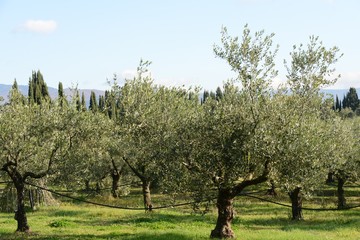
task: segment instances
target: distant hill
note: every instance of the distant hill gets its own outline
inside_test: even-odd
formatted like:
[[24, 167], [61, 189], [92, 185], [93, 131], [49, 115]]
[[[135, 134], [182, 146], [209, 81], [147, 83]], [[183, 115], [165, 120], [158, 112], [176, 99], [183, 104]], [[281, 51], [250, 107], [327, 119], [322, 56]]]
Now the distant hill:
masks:
[[[84, 93], [86, 102], [89, 103], [89, 102], [91, 91], [94, 91], [97, 97], [97, 100], [99, 95], [104, 95], [105, 91], [93, 89], [79, 89], [80, 97], [81, 97], [83, 91]], [[12, 85], [0, 84], [0, 96], [4, 97], [5, 103], [8, 99], [8, 95], [11, 89]], [[50, 95], [52, 99], [56, 99], [58, 95], [58, 91], [56, 88], [48, 87], [48, 90]], [[20, 91], [24, 96], [28, 96], [28, 86], [26, 85], [19, 85], [18, 87]], [[69, 99], [71, 98], [73, 94], [71, 89], [67, 88], [64, 91], [66, 95]]]
[[[335, 97], [338, 96], [340, 101], [341, 100], [342, 100], [344, 96], [349, 90], [350, 89], [323, 89], [322, 92], [327, 94], [331, 94]], [[105, 91], [93, 89], [79, 89], [80, 94], [80, 98], [83, 91], [85, 95], [85, 99], [88, 105], [89, 102], [91, 91], [94, 91], [98, 99], [99, 94], [100, 95], [104, 95]], [[13, 85], [0, 84], [0, 95], [4, 98], [6, 103], [8, 98], [8, 94], [12, 86]], [[51, 97], [53, 99], [57, 98], [58, 93], [56, 88], [48, 87], [48, 90]], [[28, 86], [26, 85], [19, 85], [18, 87], [23, 95], [27, 96], [28, 92]], [[71, 89], [67, 88], [63, 90], [65, 91], [65, 93], [68, 97], [70, 99], [72, 95]], [[360, 95], [360, 88], [356, 89], [359, 95]]]

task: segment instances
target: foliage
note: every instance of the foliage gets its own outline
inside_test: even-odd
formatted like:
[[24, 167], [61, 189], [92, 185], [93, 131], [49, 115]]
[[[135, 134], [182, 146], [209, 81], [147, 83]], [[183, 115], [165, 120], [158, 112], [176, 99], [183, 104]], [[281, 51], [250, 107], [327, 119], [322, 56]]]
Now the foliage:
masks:
[[310, 36], [310, 40], [305, 49], [301, 43], [299, 46], [294, 45], [293, 50], [290, 54], [291, 58], [291, 63], [289, 67], [286, 61], [284, 61], [288, 73], [287, 78], [290, 89], [293, 93], [305, 96], [305, 95], [310, 96], [308, 95], [318, 94], [321, 88], [334, 84], [340, 76], [340, 75], [333, 77], [335, 70], [333, 66], [343, 55], [338, 56], [339, 50], [336, 46], [328, 49], [323, 45], [322, 41], [319, 41], [319, 37]]

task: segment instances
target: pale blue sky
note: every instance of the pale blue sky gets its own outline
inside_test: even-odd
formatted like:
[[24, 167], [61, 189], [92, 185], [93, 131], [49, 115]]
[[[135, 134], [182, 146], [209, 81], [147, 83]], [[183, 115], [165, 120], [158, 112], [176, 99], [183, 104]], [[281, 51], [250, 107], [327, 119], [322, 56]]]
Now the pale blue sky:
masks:
[[280, 71], [280, 79], [284, 74], [283, 59], [288, 57], [293, 44], [307, 43], [309, 35], [318, 35], [326, 46], [338, 46], [344, 55], [336, 67], [343, 77], [334, 88], [360, 87], [360, 1], [356, 0], [186, 0], [179, 1], [163, 0], [67, 0], [0, 0], [0, 83], [9, 84], [16, 78], [19, 84], [27, 84], [32, 71], [40, 69], [49, 87], [57, 87], [59, 80], [67, 87], [78, 84], [79, 88], [96, 89], [109, 89], [105, 79], [111, 79], [115, 72], [120, 78], [131, 76], [142, 58], [153, 62], [150, 69], [156, 83], [171, 85], [195, 85], [210, 89], [214, 89], [233, 75], [225, 62], [214, 57], [212, 47], [214, 43], [220, 43], [220, 34], [221, 26], [226, 26], [231, 35], [241, 35], [243, 26], [247, 23], [252, 31], [264, 30], [268, 33], [275, 32], [274, 42], [281, 46], [277, 59], [277, 67]]

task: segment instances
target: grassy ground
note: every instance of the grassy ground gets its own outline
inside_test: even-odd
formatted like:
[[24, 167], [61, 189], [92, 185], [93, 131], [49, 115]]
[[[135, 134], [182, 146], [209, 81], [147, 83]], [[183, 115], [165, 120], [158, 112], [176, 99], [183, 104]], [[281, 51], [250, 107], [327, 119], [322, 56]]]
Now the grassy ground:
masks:
[[[16, 224], [12, 213], [0, 213], [0, 239], [35, 239], [39, 240], [52, 239], [162, 239], [178, 239], [182, 240], [195, 239], [209, 239], [210, 231], [215, 227], [216, 217], [216, 210], [214, 209], [204, 216], [193, 214], [189, 207], [157, 210], [152, 213], [145, 213], [141, 211], [118, 210], [77, 203], [63, 203], [56, 207], [42, 207], [36, 211], [28, 213], [28, 221], [32, 231], [30, 235], [15, 234]], [[356, 240], [360, 239], [360, 208], [344, 211], [324, 212], [304, 211], [304, 221], [296, 222], [289, 220], [290, 209], [244, 197], [237, 197], [235, 206], [237, 214], [233, 222], [233, 229], [238, 239], [290, 239], [299, 240], [324, 239], [333, 240], [345, 239]], [[333, 198], [329, 199], [321, 203], [327, 207], [333, 207]], [[304, 202], [305, 205], [312, 207], [322, 207], [314, 202]], [[359, 195], [348, 198], [353, 203], [360, 201]], [[142, 202], [128, 197], [127, 203], [137, 204]], [[103, 202], [110, 201], [106, 198], [96, 199]], [[354, 193], [358, 195], [359, 189], [354, 189]], [[118, 204], [124, 204], [123, 200], [119, 200]], [[161, 197], [155, 195], [154, 200]], [[118, 203], [112, 200], [113, 205]]]

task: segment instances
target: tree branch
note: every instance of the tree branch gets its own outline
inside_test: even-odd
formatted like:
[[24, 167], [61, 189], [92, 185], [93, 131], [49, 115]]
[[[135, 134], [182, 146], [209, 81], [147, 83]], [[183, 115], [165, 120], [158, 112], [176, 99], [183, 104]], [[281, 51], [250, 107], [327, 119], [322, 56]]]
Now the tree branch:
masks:
[[35, 178], [37, 179], [45, 177], [50, 171], [57, 151], [59, 148], [59, 146], [57, 144], [56, 147], [52, 150], [49, 161], [48, 166], [46, 170], [37, 174], [32, 172], [25, 172], [24, 175], [23, 179], [26, 180], [27, 177]]
[[248, 180], [245, 180], [240, 183], [233, 188], [233, 193], [234, 197], [240, 193], [241, 193], [243, 189], [249, 186], [254, 185], [267, 181], [269, 172], [270, 172], [270, 164], [269, 160], [267, 160], [264, 165], [264, 169], [262, 174], [256, 178]]
[[132, 166], [126, 157], [123, 157], [123, 159], [125, 162], [127, 164], [137, 177], [139, 177], [142, 181], [146, 180], [145, 176], [142, 175], [137, 169]]
[[3, 171], [7, 172], [10, 170], [8, 168], [11, 166], [16, 166], [16, 163], [12, 162], [13, 161], [9, 161], [5, 163], [1, 169]]

